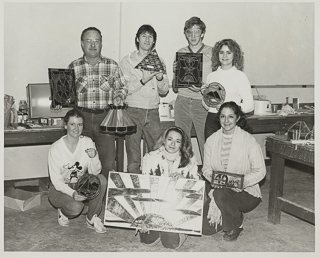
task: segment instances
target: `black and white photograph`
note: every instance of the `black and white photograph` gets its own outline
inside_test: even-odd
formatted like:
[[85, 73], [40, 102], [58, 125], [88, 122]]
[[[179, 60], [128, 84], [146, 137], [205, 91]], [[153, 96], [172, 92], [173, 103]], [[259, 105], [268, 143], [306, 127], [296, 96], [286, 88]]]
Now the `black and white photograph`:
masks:
[[4, 257], [54, 256], [59, 253], [68, 256], [160, 257], [162, 253], [169, 257], [211, 257], [215, 255], [233, 257], [316, 257], [319, 253], [318, 207], [319, 184], [316, 172], [316, 115], [317, 83], [319, 79], [319, 1], [207, 1], [160, 1], [63, 0], [18, 1], [0, 0], [1, 73], [0, 88], [4, 97], [2, 169], [3, 180], [2, 253]]

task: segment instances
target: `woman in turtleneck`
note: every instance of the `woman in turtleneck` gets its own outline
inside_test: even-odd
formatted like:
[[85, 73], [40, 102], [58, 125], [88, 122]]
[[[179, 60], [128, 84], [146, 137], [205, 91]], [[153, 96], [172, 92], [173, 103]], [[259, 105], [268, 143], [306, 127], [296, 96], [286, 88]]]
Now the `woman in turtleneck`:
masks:
[[[196, 179], [197, 180], [202, 178], [198, 173], [198, 168], [196, 159], [192, 150], [192, 145], [189, 138], [181, 128], [177, 127], [170, 127], [161, 134], [151, 152], [147, 153], [143, 158], [142, 167], [142, 174], [149, 175], [164, 176], [178, 178]], [[157, 244], [161, 241], [164, 247], [172, 249], [176, 249], [180, 247], [185, 240], [187, 235], [169, 232], [149, 231], [150, 232], [140, 233], [140, 240], [144, 245], [153, 246]]]
[[171, 127], [166, 130], [161, 134], [151, 152], [148, 153], [144, 156], [142, 164], [142, 174], [145, 174], [161, 176], [169, 176], [182, 177], [190, 179], [200, 179], [198, 172], [198, 168], [196, 160], [194, 154], [192, 150], [192, 145], [190, 140], [182, 129], [178, 127]]

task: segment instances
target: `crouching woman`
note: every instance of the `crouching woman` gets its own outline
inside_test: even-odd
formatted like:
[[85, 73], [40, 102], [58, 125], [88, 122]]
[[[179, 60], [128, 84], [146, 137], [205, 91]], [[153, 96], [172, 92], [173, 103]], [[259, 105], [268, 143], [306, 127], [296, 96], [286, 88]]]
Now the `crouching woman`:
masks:
[[246, 128], [246, 121], [240, 107], [233, 101], [223, 103], [218, 112], [218, 116], [221, 126], [219, 130], [208, 137], [204, 147], [204, 162], [202, 170], [204, 177], [210, 181], [212, 176], [212, 171], [221, 171], [244, 175], [243, 187], [239, 188], [227, 188], [216, 186], [211, 193], [211, 199], [208, 215], [209, 221], [216, 226], [222, 223], [222, 229], [224, 232], [223, 239], [227, 241], [236, 241], [243, 229], [243, 222], [244, 218], [243, 213], [250, 212], [258, 206], [262, 199], [259, 183], [266, 175], [266, 171], [264, 157], [260, 146], [253, 136], [244, 130]]
[[[142, 174], [149, 175], [172, 177], [176, 179], [183, 178], [200, 180], [196, 159], [192, 150], [191, 141], [182, 129], [178, 127], [171, 127], [163, 132], [158, 139], [152, 151], [148, 153], [143, 157], [142, 168]], [[161, 242], [164, 247], [172, 249], [178, 249], [183, 244], [187, 237], [187, 235], [180, 233], [152, 231], [150, 231], [146, 232], [139, 232], [140, 236], [140, 240], [144, 245], [153, 246]]]
[[[51, 182], [49, 189], [49, 201], [58, 211], [58, 222], [60, 226], [65, 227], [70, 225], [69, 218], [75, 218], [83, 212], [85, 204], [88, 208], [87, 212], [86, 221], [87, 226], [99, 233], [105, 233], [106, 229], [100, 218], [98, 217], [101, 212], [102, 208], [103, 199], [105, 195], [107, 181], [105, 177], [100, 173], [101, 169], [101, 164], [94, 142], [88, 137], [82, 135], [84, 118], [81, 112], [75, 109], [67, 112], [64, 118], [65, 128], [68, 133], [51, 145], [48, 156], [49, 174]], [[74, 187], [79, 179], [87, 172], [94, 175], [98, 178], [96, 185], [100, 185], [100, 189], [97, 196], [89, 199], [83, 194], [78, 193]]]

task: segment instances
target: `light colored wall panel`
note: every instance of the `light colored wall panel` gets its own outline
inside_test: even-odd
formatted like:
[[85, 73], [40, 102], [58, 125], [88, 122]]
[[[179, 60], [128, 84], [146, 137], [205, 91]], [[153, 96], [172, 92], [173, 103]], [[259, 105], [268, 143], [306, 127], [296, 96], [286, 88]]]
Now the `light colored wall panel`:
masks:
[[[123, 57], [135, 49], [134, 40], [137, 29], [143, 24], [152, 24], [158, 33], [157, 50], [167, 64], [169, 80], [173, 80], [172, 65], [175, 53], [180, 48], [187, 45], [183, 32], [184, 22], [192, 16], [198, 16], [203, 19], [207, 27], [204, 43], [212, 46], [215, 42], [224, 38], [232, 38], [238, 41], [245, 54], [245, 71], [253, 85], [263, 85], [314, 84], [314, 4], [301, 2], [293, 3], [284, 3], [235, 2], [231, 3], [213, 2], [184, 2], [182, 7], [182, 2], [82, 2], [8, 2], [4, 3], [4, 93], [15, 96], [16, 101], [27, 98], [25, 88], [28, 83], [41, 83], [48, 82], [48, 68], [64, 68], [73, 60], [81, 56], [82, 52], [79, 39], [82, 29], [91, 26], [95, 26], [101, 29], [103, 36], [103, 45], [102, 54], [118, 61]], [[226, 15], [230, 19], [226, 22]]]
[[30, 83], [48, 83], [48, 68], [67, 68], [70, 62], [78, 58], [83, 54], [80, 43], [80, 36], [83, 29], [92, 26], [99, 28], [103, 36], [103, 42], [102, 55], [118, 60], [119, 59], [120, 7], [120, 3], [116, 2], [73, 2], [66, 3], [62, 2], [31, 2], [27, 3], [19, 2], [12, 3], [6, 2], [4, 7], [4, 93], [14, 96], [17, 102], [22, 99], [26, 99], [26, 86]]
[[48, 153], [50, 145], [42, 145], [40, 146], [14, 147], [8, 147], [4, 148], [4, 179], [7, 180], [25, 179], [34, 178], [48, 177], [48, 167], [47, 163]]
[[245, 71], [253, 85], [300, 84], [314, 84], [314, 3], [283, 3], [235, 2], [231, 3], [213, 2], [195, 2], [146, 3], [126, 2], [122, 4], [121, 21], [121, 37], [120, 56], [122, 57], [135, 49], [134, 41], [135, 33], [142, 24], [151, 24], [158, 33], [158, 37], [156, 49], [166, 62], [169, 76], [172, 80], [172, 65], [175, 53], [179, 49], [187, 45], [183, 32], [184, 24], [186, 20], [193, 16], [199, 16], [207, 25], [207, 30], [204, 40], [205, 44], [212, 46], [218, 41], [225, 38], [235, 39], [240, 45], [245, 55]]

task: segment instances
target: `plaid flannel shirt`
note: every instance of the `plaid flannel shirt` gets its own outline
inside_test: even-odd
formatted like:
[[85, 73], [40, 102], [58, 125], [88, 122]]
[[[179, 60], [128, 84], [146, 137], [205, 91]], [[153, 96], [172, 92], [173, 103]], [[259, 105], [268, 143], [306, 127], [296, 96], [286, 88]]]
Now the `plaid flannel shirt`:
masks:
[[127, 83], [121, 70], [117, 63], [114, 60], [101, 56], [99, 63], [92, 67], [86, 60], [85, 56], [84, 56], [72, 62], [68, 67], [69, 69], [73, 69], [75, 73], [75, 82], [77, 93], [77, 106], [81, 107], [101, 109], [107, 108], [109, 104], [113, 104], [113, 99], [119, 96], [124, 100], [127, 94], [126, 83]]

